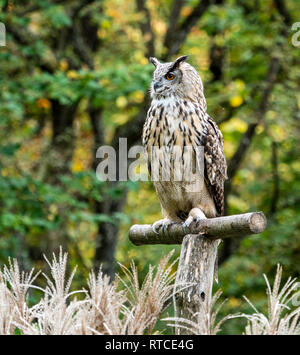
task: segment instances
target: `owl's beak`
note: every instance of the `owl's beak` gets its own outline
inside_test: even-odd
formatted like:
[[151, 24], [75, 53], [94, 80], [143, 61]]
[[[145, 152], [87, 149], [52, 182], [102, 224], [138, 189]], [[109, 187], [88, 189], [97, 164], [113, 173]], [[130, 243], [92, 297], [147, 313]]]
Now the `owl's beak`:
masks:
[[156, 84], [155, 82], [153, 86], [156, 93], [157, 92], [161, 90], [158, 90], [162, 87], [161, 86], [157, 81]]

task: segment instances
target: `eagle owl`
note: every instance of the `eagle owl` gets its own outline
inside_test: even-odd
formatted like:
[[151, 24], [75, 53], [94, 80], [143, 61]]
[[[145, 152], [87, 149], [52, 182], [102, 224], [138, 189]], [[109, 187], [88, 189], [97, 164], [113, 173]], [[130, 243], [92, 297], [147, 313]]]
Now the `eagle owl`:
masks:
[[[159, 170], [158, 179], [152, 179], [161, 204], [162, 212], [164, 219], [157, 222], [153, 225], [153, 229], [156, 233], [159, 228], [165, 229], [172, 223], [184, 222], [182, 228], [188, 227], [193, 220], [197, 221], [202, 218], [211, 218], [224, 214], [224, 181], [227, 177], [227, 168], [223, 148], [223, 137], [218, 127], [212, 118], [206, 112], [207, 107], [201, 78], [195, 69], [186, 62], [187, 56], [181, 56], [173, 62], [161, 63], [155, 58], [149, 58], [155, 68], [151, 85], [151, 95], [152, 101], [143, 130], [143, 145], [147, 154], [149, 174], [153, 175], [153, 163]], [[195, 151], [201, 147], [203, 167], [202, 172], [198, 168], [195, 174], [183, 174], [181, 179], [175, 179], [176, 171], [176, 160], [189, 160], [188, 166], [197, 166]], [[168, 167], [172, 170], [168, 179], [162, 179], [162, 171]], [[185, 148], [191, 147], [188, 153], [192, 152], [192, 158], [188, 159]]]

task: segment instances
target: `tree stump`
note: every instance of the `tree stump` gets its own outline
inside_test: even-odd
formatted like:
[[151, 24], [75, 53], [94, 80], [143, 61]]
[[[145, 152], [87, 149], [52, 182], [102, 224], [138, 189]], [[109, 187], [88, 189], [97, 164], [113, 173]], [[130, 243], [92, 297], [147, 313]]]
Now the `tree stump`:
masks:
[[[195, 316], [194, 315], [199, 312], [205, 312], [206, 305], [210, 303], [211, 299], [213, 282], [215, 271], [216, 260], [219, 242], [219, 240], [212, 240], [204, 236], [194, 235], [185, 235], [183, 240], [175, 284], [175, 297], [176, 301], [175, 314], [176, 318], [184, 318], [196, 321]], [[177, 334], [189, 334], [188, 330], [177, 328]]]

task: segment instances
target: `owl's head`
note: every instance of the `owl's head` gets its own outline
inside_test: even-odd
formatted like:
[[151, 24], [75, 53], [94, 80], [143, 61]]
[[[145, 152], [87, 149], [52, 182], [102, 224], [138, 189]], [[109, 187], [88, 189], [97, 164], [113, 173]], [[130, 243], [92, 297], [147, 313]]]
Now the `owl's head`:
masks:
[[151, 97], [159, 99], [173, 96], [185, 99], [189, 99], [198, 101], [200, 99], [204, 99], [202, 80], [197, 72], [190, 64], [186, 63], [188, 56], [181, 56], [173, 62], [164, 63], [160, 63], [157, 58], [152, 57], [148, 59], [155, 66], [155, 70], [153, 74], [153, 79], [151, 85]]

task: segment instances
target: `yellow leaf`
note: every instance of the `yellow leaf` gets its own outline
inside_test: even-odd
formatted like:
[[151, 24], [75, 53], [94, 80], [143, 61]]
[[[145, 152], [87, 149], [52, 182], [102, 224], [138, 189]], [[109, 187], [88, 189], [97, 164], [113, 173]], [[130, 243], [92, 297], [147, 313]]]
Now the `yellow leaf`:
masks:
[[111, 22], [107, 20], [103, 20], [101, 23], [101, 27], [105, 29], [109, 29], [111, 26]]
[[248, 205], [243, 199], [236, 196], [230, 195], [228, 197], [228, 202], [231, 207], [234, 207], [242, 211], [243, 211], [247, 210], [249, 206]]
[[67, 77], [71, 79], [75, 79], [78, 78], [78, 73], [74, 70], [69, 70], [67, 73]]
[[40, 98], [42, 99], [37, 100], [37, 104], [39, 108], [45, 109], [47, 110], [51, 108], [51, 103], [48, 99], [44, 98]]
[[112, 8], [107, 10], [107, 15], [111, 17], [116, 18], [116, 19], [120, 17], [120, 13], [115, 9]]
[[66, 71], [67, 70], [69, 66], [67, 61], [66, 59], [62, 59], [59, 64], [59, 68], [63, 71]]
[[276, 118], [277, 114], [276, 112], [272, 110], [268, 110], [266, 114], [269, 119], [274, 120]]
[[147, 65], [149, 63], [147, 58], [146, 57], [142, 57], [144, 58], [141, 58], [139, 62], [140, 62], [141, 65]]
[[245, 83], [244, 81], [240, 79], [236, 79], [235, 82], [236, 87], [239, 91], [243, 91], [245, 88]]
[[237, 95], [238, 96], [235, 96], [231, 98], [230, 99], [230, 105], [233, 107], [239, 107], [243, 102], [243, 98], [241, 96]]
[[280, 126], [275, 124], [271, 124], [269, 127], [269, 133], [273, 140], [277, 142], [280, 142], [286, 139], [287, 137], [287, 133], [288, 133], [284, 128]]
[[131, 249], [128, 253], [129, 260], [130, 259], [134, 259], [137, 255], [137, 251], [133, 249]]
[[231, 158], [233, 155], [235, 151], [236, 147], [234, 143], [228, 140], [225, 140], [224, 143], [224, 148], [225, 154], [227, 158]]
[[117, 107], [120, 108], [125, 108], [127, 105], [127, 98], [125, 96], [121, 96], [117, 98], [116, 103]]
[[145, 65], [149, 63], [147, 58], [145, 56], [143, 52], [141, 51], [137, 51], [134, 53], [134, 57], [135, 61], [139, 62], [140, 64]]
[[1, 175], [4, 176], [4, 177], [9, 175], [8, 169], [4, 168], [1, 170]]
[[189, 53], [196, 56], [200, 56], [202, 54], [202, 50], [198, 47], [191, 47], [189, 51]]
[[84, 170], [81, 162], [80, 161], [76, 161], [73, 163], [72, 170], [74, 172], [78, 172]]
[[232, 117], [230, 120], [222, 124], [222, 131], [227, 133], [234, 132], [238, 131], [236, 132], [244, 133], [247, 129], [247, 125], [244, 121], [237, 117]]
[[119, 125], [126, 123], [128, 120], [128, 115], [126, 114], [122, 114], [118, 113], [118, 114], [112, 116], [113, 120], [113, 122]]
[[296, 170], [296, 171], [300, 172], [300, 161], [296, 161], [291, 164], [292, 169]]
[[58, 211], [58, 209], [56, 205], [55, 204], [51, 204], [49, 207], [49, 211], [53, 214], [56, 214]]
[[104, 86], [104, 87], [109, 85], [111, 82], [110, 83], [109, 79], [105, 78], [103, 78], [98, 81], [100, 85]]
[[256, 134], [258, 134], [258, 135], [262, 133], [264, 130], [264, 126], [260, 124], [260, 125], [257, 126], [255, 130]]
[[143, 102], [144, 96], [144, 92], [142, 91], [136, 91], [130, 94], [130, 99], [136, 103], [140, 103]]
[[295, 178], [294, 174], [290, 167], [290, 165], [284, 163], [280, 163], [278, 166], [278, 170], [280, 175], [284, 177], [284, 181], [286, 182], [290, 182], [294, 180]]
[[229, 301], [228, 299], [230, 307], [234, 308], [240, 306], [241, 302], [240, 300], [234, 297], [229, 297]]
[[106, 34], [106, 31], [104, 29], [100, 28], [99, 30], [98, 28], [97, 35], [99, 39], [105, 38]]
[[189, 16], [191, 13], [193, 9], [191, 6], [184, 6], [181, 11], [181, 15], [185, 17]]

